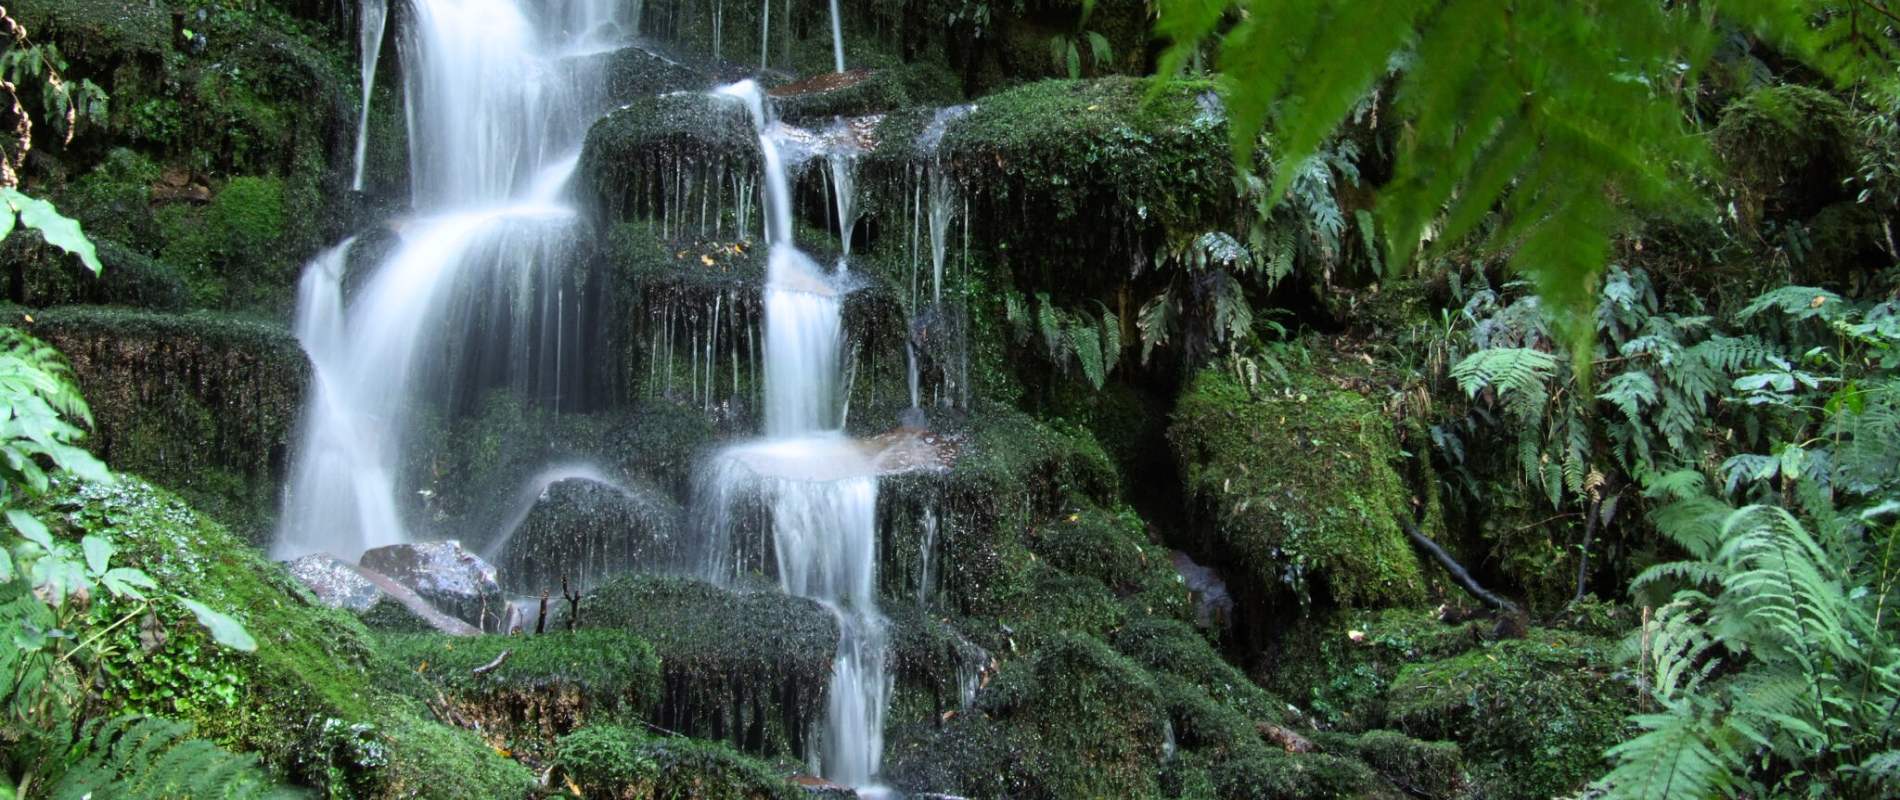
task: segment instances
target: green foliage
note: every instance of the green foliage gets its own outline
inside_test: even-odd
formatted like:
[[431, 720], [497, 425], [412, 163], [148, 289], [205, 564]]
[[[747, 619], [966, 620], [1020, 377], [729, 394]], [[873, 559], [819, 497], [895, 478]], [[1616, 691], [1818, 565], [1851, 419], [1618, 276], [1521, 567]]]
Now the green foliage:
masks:
[[1657, 524], [1690, 554], [1690, 560], [1654, 566], [1636, 580], [1637, 590], [1654, 583], [1679, 586], [1670, 603], [1656, 610], [1630, 642], [1655, 710], [1631, 717], [1642, 733], [1609, 751], [1618, 763], [1605, 779], [1611, 797], [1645, 798], [1723, 794], [1771, 795], [1878, 794], [1894, 790], [1893, 775], [1879, 766], [1900, 746], [1892, 733], [1893, 697], [1900, 693], [1900, 644], [1882, 619], [1893, 578], [1892, 549], [1900, 531], [1875, 523], [1891, 509], [1858, 516], [1837, 513], [1811, 486], [1802, 492], [1812, 529], [1787, 509], [1769, 504], [1732, 508], [1695, 491], [1657, 484], [1651, 489], [1675, 493], [1680, 498], [1657, 512]]
[[[1112, 310], [1098, 301], [1099, 317], [1085, 310], [1069, 311], [1057, 307], [1046, 292], [1037, 292], [1035, 299], [1035, 330], [1046, 347], [1049, 361], [1064, 370], [1072, 363], [1078, 366], [1091, 387], [1100, 390], [1120, 359], [1122, 348], [1122, 323]], [[1017, 293], [1006, 294], [1006, 317], [1018, 346], [1025, 344], [1032, 333], [1027, 303]]]
[[1369, 97], [1389, 103], [1406, 130], [1376, 211], [1392, 264], [1408, 265], [1423, 237], [1450, 246], [1485, 227], [1484, 241], [1536, 284], [1566, 348], [1583, 357], [1588, 350], [1587, 310], [1626, 206], [1654, 210], [1694, 199], [1680, 178], [1706, 160], [1700, 140], [1684, 129], [1682, 107], [1693, 99], [1697, 73], [1711, 55], [1717, 18], [1751, 29], [1843, 85], [1864, 77], [1884, 81], [1899, 50], [1874, 17], [1886, 7], [1868, 0], [1815, 4], [1790, 0], [1732, 0], [1693, 7], [1632, 0], [1590, 4], [1511, 3], [1506, 13], [1486, 0], [1365, 2], [1306, 0], [1301, 2], [1174, 0], [1161, 5], [1156, 31], [1172, 42], [1159, 67], [1168, 76], [1199, 58], [1203, 41], [1217, 35], [1222, 86], [1232, 113], [1230, 137], [1238, 159], [1245, 164], [1267, 126], [1279, 159], [1266, 201], [1275, 203], [1302, 166]]
[[48, 796], [57, 799], [99, 797], [284, 798], [304, 796], [277, 784], [258, 764], [255, 755], [236, 755], [204, 740], [189, 738], [190, 727], [157, 717], [124, 717], [90, 722], [70, 756], [73, 760], [48, 791]]

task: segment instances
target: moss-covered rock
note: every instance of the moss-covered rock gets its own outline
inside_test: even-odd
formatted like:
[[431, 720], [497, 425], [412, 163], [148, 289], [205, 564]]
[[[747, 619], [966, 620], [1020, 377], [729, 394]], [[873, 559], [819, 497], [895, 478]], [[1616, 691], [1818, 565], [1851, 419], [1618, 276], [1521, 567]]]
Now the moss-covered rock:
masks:
[[[628, 630], [649, 642], [661, 660], [662, 696], [654, 722], [664, 729], [696, 737], [726, 740], [749, 754], [805, 756], [810, 726], [821, 714], [840, 632], [835, 617], [816, 602], [771, 591], [737, 592], [679, 577], [624, 576], [601, 585], [579, 601], [580, 627]], [[558, 604], [549, 626], [563, 626], [568, 612]]]
[[139, 473], [179, 493], [253, 542], [262, 542], [269, 532], [287, 467], [289, 446], [309, 378], [308, 362], [289, 332], [265, 323], [205, 314], [173, 315], [95, 307], [61, 307], [32, 313], [30, 324], [20, 314], [10, 314], [7, 324], [19, 325], [66, 354], [95, 418], [88, 445], [112, 467]]
[[[1007, 406], [985, 405], [962, 424], [947, 426], [940, 434], [954, 447], [955, 459], [948, 470], [920, 470], [887, 477], [879, 482], [880, 587], [884, 596], [912, 600], [922, 596], [930, 607], [966, 618], [1021, 617], [1033, 612], [1038, 597], [1026, 588], [1042, 569], [1029, 552], [1026, 531], [1033, 521], [1065, 513], [1070, 497], [1093, 503], [1112, 502], [1120, 482], [1101, 446], [1085, 431], [1059, 431]], [[971, 631], [986, 648], [1008, 647], [1003, 640]], [[1102, 598], [1113, 600], [1098, 581], [1093, 581]], [[1044, 571], [1044, 579], [1061, 578]]]
[[510, 750], [550, 753], [555, 738], [590, 724], [643, 719], [660, 701], [660, 662], [650, 645], [629, 632], [611, 629], [554, 631], [538, 635], [457, 637], [438, 634], [389, 634], [378, 637], [378, 648], [397, 672], [389, 682], [425, 700], [437, 697], [431, 692], [415, 692], [417, 681], [440, 690], [449, 702], [445, 712], [508, 742]]
[[1846, 105], [1832, 95], [1811, 87], [1789, 84], [1768, 87], [1751, 92], [1727, 107], [1713, 131], [1714, 146], [1728, 167], [1739, 196], [1738, 206], [1751, 226], [1768, 219], [1784, 220], [1805, 218], [1845, 194], [1842, 182], [1853, 166], [1855, 134], [1853, 119]]
[[103, 270], [96, 276], [75, 257], [58, 248], [48, 246], [37, 232], [15, 232], [0, 247], [0, 259], [10, 278], [8, 294], [10, 301], [34, 308], [74, 304], [112, 304], [162, 311], [183, 311], [189, 300], [189, 291], [183, 278], [170, 266], [109, 240], [93, 239]]
[[1528, 638], [1500, 641], [1453, 657], [1403, 666], [1389, 690], [1388, 716], [1392, 726], [1413, 737], [1458, 741], [1470, 763], [1472, 776], [1484, 796], [1504, 798], [1541, 798], [1570, 794], [1605, 771], [1604, 750], [1627, 737], [1626, 716], [1635, 710], [1633, 690], [1614, 675], [1608, 665], [1611, 643], [1587, 636], [1534, 630]]
[[1321, 737], [1322, 742], [1339, 745], [1341, 752], [1354, 754], [1390, 782], [1412, 796], [1446, 800], [1463, 796], [1469, 785], [1460, 749], [1455, 743], [1420, 741], [1394, 731], [1374, 730], [1355, 737]]
[[1349, 731], [1365, 731], [1385, 722], [1387, 692], [1406, 664], [1438, 660], [1462, 654], [1491, 639], [1492, 623], [1480, 620], [1447, 625], [1427, 611], [1410, 609], [1347, 611], [1304, 620], [1286, 631], [1262, 674], [1269, 687], [1283, 695], [1328, 727]]
[[1286, 718], [1285, 703], [1254, 682], [1241, 670], [1221, 657], [1205, 638], [1185, 623], [1172, 619], [1148, 617], [1133, 621], [1115, 632], [1112, 641], [1117, 650], [1154, 672], [1170, 674], [1197, 688], [1215, 701], [1254, 722], [1281, 722]]
[[893, 779], [900, 786], [979, 797], [1050, 798], [1111, 796], [1140, 797], [1155, 796], [1165, 734], [1160, 692], [1151, 676], [1094, 638], [1072, 634], [1052, 640], [1031, 657], [1010, 662], [980, 697], [975, 711], [958, 716], [937, 736], [911, 745], [887, 757]]
[[882, 69], [861, 69], [827, 75], [773, 87], [771, 91], [782, 118], [792, 122], [811, 123], [837, 117], [858, 117], [878, 113], [955, 102], [961, 97], [961, 89], [954, 76], [935, 63], [914, 63]]
[[1409, 496], [1394, 466], [1401, 458], [1391, 425], [1377, 407], [1355, 392], [1319, 385], [1256, 397], [1223, 371], [1207, 370], [1196, 376], [1179, 397], [1170, 437], [1201, 541], [1199, 549], [1230, 566], [1230, 586], [1258, 597], [1292, 593], [1303, 605], [1384, 606], [1416, 602], [1423, 598], [1423, 582], [1412, 547], [1398, 525], [1399, 516], [1412, 514]]
[[[742, 101], [701, 92], [679, 92], [635, 100], [596, 122], [589, 130], [578, 169], [583, 181], [593, 189], [610, 221], [635, 216], [687, 219], [686, 206], [691, 205], [691, 220], [698, 222], [698, 198], [681, 196], [678, 185], [707, 186], [721, 198], [720, 209], [738, 209], [738, 197], [728, 179], [713, 183], [712, 175], [749, 175], [758, 171], [758, 145], [754, 128]], [[668, 203], [678, 203], [680, 208], [668, 208]], [[736, 230], [736, 220], [726, 223]]]
[[1074, 511], [1036, 525], [1027, 533], [1028, 550], [1050, 565], [1069, 573], [1094, 579], [1147, 614], [1165, 618], [1186, 618], [1190, 613], [1191, 594], [1171, 565], [1168, 550], [1150, 539], [1141, 521], [1131, 509], [1123, 508], [1111, 513], [1089, 504], [1079, 504]]
[[255, 653], [246, 654], [214, 646], [187, 611], [161, 599], [162, 618], [181, 623], [142, 632], [137, 625], [117, 629], [102, 691], [110, 714], [126, 711], [161, 714], [193, 722], [200, 735], [235, 749], [256, 751], [270, 769], [299, 783], [342, 795], [365, 797], [517, 797], [527, 792], [534, 779], [524, 767], [502, 758], [471, 733], [437, 724], [421, 702], [377, 688], [370, 677], [383, 669], [372, 636], [348, 613], [324, 607], [281, 568], [171, 495], [127, 474], [112, 486], [60, 486], [47, 501], [45, 518], [61, 535], [96, 534], [110, 538], [119, 547], [113, 563], [145, 569], [169, 592], [196, 598], [237, 618], [259, 642]]
[[559, 480], [544, 487], [530, 483], [529, 489], [539, 495], [513, 532], [507, 534], [496, 555], [499, 579], [506, 589], [531, 594], [552, 590], [566, 580], [577, 588], [590, 588], [608, 577], [630, 571], [653, 571], [677, 565], [685, 514], [677, 502], [651, 486], [605, 483], [590, 476]]
[[688, 738], [651, 736], [636, 729], [596, 724], [565, 736], [560, 742], [555, 768], [563, 781], [582, 796], [628, 800], [645, 800], [649, 798], [701, 798], [705, 800], [796, 800], [805, 794], [763, 765], [718, 744]]

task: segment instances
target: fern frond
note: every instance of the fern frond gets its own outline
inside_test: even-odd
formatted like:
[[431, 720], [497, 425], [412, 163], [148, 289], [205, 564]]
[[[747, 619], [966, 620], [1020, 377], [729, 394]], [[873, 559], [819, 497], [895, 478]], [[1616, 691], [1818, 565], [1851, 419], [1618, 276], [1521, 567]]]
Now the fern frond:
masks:
[[160, 798], [224, 798], [228, 800], [248, 800], [252, 798], [297, 798], [304, 794], [276, 784], [250, 754], [234, 754], [210, 742], [191, 738], [188, 725], [156, 717], [121, 717], [90, 723], [75, 749], [76, 760], [53, 782], [49, 795], [57, 800], [80, 800], [89, 797]]
[[1474, 352], [1453, 366], [1450, 373], [1467, 396], [1474, 397], [1484, 389], [1494, 389], [1500, 397], [1516, 392], [1541, 398], [1547, 393], [1546, 384], [1557, 366], [1557, 361], [1551, 354], [1527, 348], [1493, 348]]
[[1660, 713], [1636, 715], [1631, 720], [1644, 732], [1610, 749], [1607, 754], [1618, 762], [1606, 779], [1607, 797], [1616, 800], [1666, 800], [1722, 796], [1733, 784], [1734, 759], [1718, 745], [1711, 734], [1717, 725], [1702, 709], [1686, 707]]

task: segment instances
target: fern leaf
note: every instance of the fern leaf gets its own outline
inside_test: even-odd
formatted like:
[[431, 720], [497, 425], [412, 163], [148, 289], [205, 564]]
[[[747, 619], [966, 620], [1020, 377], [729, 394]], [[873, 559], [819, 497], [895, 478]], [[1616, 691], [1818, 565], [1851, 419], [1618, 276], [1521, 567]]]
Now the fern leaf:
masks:
[[1545, 394], [1545, 384], [1556, 368], [1556, 359], [1550, 354], [1526, 348], [1492, 348], [1475, 352], [1455, 364], [1450, 373], [1467, 396], [1474, 397], [1484, 389], [1494, 389], [1500, 397], [1515, 392]]

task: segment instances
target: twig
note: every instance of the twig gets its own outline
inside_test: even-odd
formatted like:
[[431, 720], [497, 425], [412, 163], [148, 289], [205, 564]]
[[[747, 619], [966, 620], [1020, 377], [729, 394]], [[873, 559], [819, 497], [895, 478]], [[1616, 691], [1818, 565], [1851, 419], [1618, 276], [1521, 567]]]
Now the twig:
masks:
[[570, 591], [568, 578], [564, 575], [561, 580], [563, 589], [563, 596], [568, 602], [570, 609], [567, 621], [567, 629], [571, 631], [577, 627], [579, 617], [578, 611], [581, 595], [577, 590]]
[[1514, 615], [1520, 614], [1521, 610], [1516, 604], [1485, 589], [1444, 549], [1421, 533], [1410, 519], [1399, 517], [1399, 524], [1411, 540], [1434, 557], [1463, 589], [1477, 599], [1496, 610]]
[[513, 650], [503, 649], [492, 661], [471, 670], [471, 674], [477, 676], [484, 675], [497, 669], [503, 665], [509, 658]]

